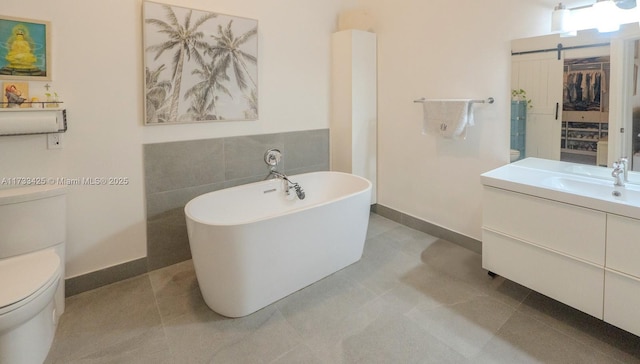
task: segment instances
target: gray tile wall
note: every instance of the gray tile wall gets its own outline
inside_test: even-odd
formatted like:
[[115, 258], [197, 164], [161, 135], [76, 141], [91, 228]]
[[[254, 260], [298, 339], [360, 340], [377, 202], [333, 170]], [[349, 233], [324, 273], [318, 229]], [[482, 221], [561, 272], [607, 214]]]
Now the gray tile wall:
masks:
[[329, 129], [315, 130], [272, 134], [150, 144], [144, 145], [144, 158], [147, 223], [147, 263], [150, 271], [190, 259], [191, 255], [188, 242], [185, 218], [183, 208], [188, 201], [203, 193], [261, 180], [266, 177], [268, 170], [263, 158], [265, 151], [271, 148], [278, 148], [284, 155], [279, 169], [290, 175], [314, 171], [329, 170]]

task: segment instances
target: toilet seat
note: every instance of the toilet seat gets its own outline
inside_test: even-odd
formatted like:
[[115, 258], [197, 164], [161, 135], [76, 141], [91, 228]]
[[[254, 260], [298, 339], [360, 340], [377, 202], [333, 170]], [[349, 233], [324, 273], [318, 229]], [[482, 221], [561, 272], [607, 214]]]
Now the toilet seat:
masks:
[[60, 278], [60, 259], [53, 249], [49, 249], [32, 253], [5, 259], [0, 261], [0, 315], [6, 314], [23, 306], [34, 299], [53, 284]]

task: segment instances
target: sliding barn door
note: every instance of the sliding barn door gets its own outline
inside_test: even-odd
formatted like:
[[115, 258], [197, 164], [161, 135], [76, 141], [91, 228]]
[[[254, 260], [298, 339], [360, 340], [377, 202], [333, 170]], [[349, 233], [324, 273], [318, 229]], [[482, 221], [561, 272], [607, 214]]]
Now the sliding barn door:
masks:
[[563, 67], [563, 60], [558, 58], [558, 52], [542, 52], [537, 53], [518, 55], [512, 55], [512, 89], [522, 89], [526, 91], [527, 96], [531, 101], [532, 107], [528, 109], [526, 123], [525, 156], [549, 159], [560, 160], [562, 113]]

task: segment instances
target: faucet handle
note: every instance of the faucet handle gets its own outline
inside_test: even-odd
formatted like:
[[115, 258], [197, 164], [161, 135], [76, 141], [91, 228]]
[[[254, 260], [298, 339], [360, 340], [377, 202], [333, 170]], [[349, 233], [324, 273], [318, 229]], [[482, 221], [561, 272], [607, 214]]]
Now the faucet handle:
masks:
[[282, 156], [281, 152], [277, 149], [273, 148], [266, 151], [264, 155], [264, 159], [265, 163], [269, 166], [275, 167], [281, 160]]
[[612, 175], [616, 173], [621, 171], [622, 169], [622, 163], [619, 161], [614, 161], [612, 165], [613, 168]]

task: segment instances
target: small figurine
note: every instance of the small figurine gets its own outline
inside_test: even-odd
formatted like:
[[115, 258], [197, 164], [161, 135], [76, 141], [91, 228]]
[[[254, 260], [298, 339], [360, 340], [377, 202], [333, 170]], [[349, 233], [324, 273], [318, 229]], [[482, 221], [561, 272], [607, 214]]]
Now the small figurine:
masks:
[[7, 107], [12, 108], [20, 107], [20, 105], [27, 99], [22, 97], [22, 93], [21, 91], [17, 89], [15, 85], [10, 85], [5, 88], [5, 95], [7, 99]]

